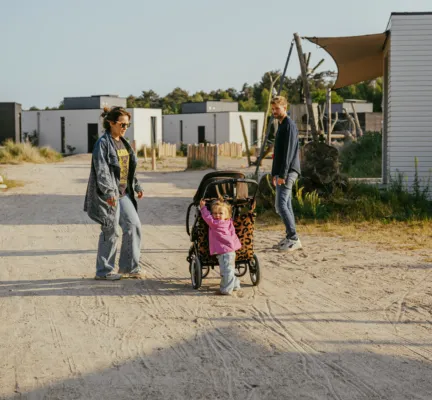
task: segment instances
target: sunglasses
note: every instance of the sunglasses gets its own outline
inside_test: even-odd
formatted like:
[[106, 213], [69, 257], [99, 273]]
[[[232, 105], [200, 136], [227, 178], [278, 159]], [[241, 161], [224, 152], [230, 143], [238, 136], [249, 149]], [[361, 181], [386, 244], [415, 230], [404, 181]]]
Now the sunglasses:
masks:
[[116, 122], [120, 124], [121, 128], [129, 128], [131, 125], [131, 123], [119, 123], [118, 121]]

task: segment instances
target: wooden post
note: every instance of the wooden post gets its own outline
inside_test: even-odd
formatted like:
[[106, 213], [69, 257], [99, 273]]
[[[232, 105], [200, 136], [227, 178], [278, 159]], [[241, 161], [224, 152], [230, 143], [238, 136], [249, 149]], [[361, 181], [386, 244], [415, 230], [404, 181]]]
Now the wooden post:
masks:
[[353, 139], [355, 140], [357, 136], [356, 133], [356, 125], [353, 118], [348, 112], [345, 108], [343, 110], [346, 116], [346, 117], [350, 122], [351, 134]]
[[303, 88], [306, 102], [309, 116], [311, 124], [311, 131], [314, 141], [318, 141], [318, 132], [314, 115], [314, 111], [313, 109], [311, 96], [309, 88], [308, 77], [308, 73], [306, 64], [302, 49], [301, 40], [298, 34], [295, 32], [294, 36], [300, 63], [302, 80], [303, 82]]
[[328, 145], [331, 145], [332, 122], [332, 112], [331, 93], [331, 88], [328, 88], [327, 91], [327, 112], [328, 116], [327, 125], [327, 133]]
[[146, 162], [148, 161], [147, 156], [147, 147], [145, 144], [143, 147], [144, 161]]
[[358, 117], [354, 104], [354, 102], [351, 102], [351, 106], [353, 111], [355, 124], [356, 124], [356, 128], [358, 133], [358, 136], [363, 136], [363, 132], [360, 125]]
[[156, 150], [153, 146], [152, 151], [152, 170], [155, 171], [156, 169]]

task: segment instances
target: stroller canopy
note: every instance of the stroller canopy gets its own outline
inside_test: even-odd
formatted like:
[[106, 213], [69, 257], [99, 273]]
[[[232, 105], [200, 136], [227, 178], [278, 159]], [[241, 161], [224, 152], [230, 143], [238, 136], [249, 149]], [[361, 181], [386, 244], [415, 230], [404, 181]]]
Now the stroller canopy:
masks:
[[[201, 199], [203, 198], [205, 189], [208, 184], [215, 181], [233, 178], [234, 179], [245, 179], [245, 175], [243, 173], [234, 171], [217, 171], [206, 174], [202, 179], [195, 195], [193, 199], [194, 204], [198, 204]], [[208, 189], [205, 197], [210, 198], [216, 198], [220, 195], [227, 195], [233, 198], [234, 194], [233, 185], [229, 184], [224, 184], [220, 185], [215, 185]]]

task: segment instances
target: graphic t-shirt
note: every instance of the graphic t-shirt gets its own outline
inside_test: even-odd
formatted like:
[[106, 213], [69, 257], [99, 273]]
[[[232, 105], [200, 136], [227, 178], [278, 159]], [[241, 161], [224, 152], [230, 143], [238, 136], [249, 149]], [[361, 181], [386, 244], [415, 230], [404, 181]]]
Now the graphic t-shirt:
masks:
[[120, 180], [119, 189], [120, 197], [122, 197], [126, 194], [126, 190], [128, 181], [129, 163], [129, 154], [123, 143], [120, 138], [120, 140], [114, 140], [114, 142], [116, 149], [120, 167]]

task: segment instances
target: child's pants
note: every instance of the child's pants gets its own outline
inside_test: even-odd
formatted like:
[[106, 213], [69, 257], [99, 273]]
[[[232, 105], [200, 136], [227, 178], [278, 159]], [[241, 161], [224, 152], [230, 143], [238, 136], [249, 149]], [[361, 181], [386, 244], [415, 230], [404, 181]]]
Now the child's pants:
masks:
[[240, 281], [235, 275], [235, 262], [236, 252], [230, 252], [225, 254], [217, 255], [217, 257], [219, 264], [221, 277], [220, 290], [221, 294], [231, 294], [235, 290], [240, 289]]

